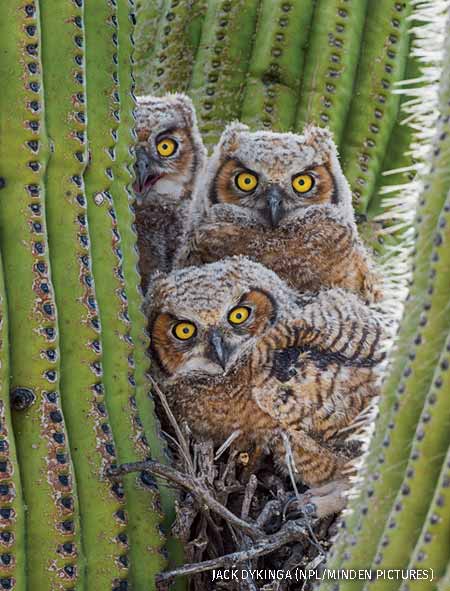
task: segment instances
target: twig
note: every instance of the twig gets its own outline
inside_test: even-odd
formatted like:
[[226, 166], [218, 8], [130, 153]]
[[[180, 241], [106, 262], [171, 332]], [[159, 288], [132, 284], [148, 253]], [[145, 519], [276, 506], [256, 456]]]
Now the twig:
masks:
[[295, 462], [292, 451], [292, 448], [288, 437], [286, 433], [282, 430], [281, 435], [284, 444], [286, 455], [286, 462], [290, 478], [296, 497], [299, 497], [298, 489], [296, 484], [296, 480], [294, 475], [294, 471], [296, 471]]
[[213, 496], [197, 478], [182, 473], [168, 465], [164, 465], [152, 460], [147, 460], [138, 462], [121, 464], [118, 468], [109, 471], [110, 477], [115, 478], [133, 472], [147, 470], [155, 475], [166, 479], [189, 491], [202, 503], [206, 505], [213, 511], [232, 524], [249, 535], [253, 539], [261, 535], [262, 531], [255, 525], [239, 518], [219, 502]]
[[173, 414], [167, 401], [167, 398], [151, 375], [149, 375], [150, 380], [154, 389], [157, 394], [175, 432], [180, 446], [182, 450], [185, 461], [188, 468], [192, 475], [195, 474], [190, 453], [189, 446], [182, 432], [178, 423]]
[[197, 563], [185, 565], [174, 570], [162, 573], [156, 576], [157, 582], [166, 582], [171, 580], [177, 576], [184, 576], [219, 568], [233, 568], [236, 564], [251, 560], [270, 553], [290, 542], [297, 541], [308, 534], [303, 525], [293, 521], [287, 523], [280, 531], [273, 535], [256, 541], [252, 547], [244, 550], [219, 557], [219, 558]]
[[219, 448], [216, 453], [214, 459], [217, 460], [226, 450], [233, 442], [234, 440], [240, 436], [241, 432], [241, 430], [236, 430], [232, 432], [232, 433]]
[[273, 517], [280, 517], [282, 513], [282, 501], [273, 499], [267, 502], [259, 515], [256, 520], [258, 527], [264, 528], [269, 521]]
[[245, 489], [244, 499], [243, 500], [241, 512], [241, 518], [247, 521], [249, 513], [252, 500], [255, 494], [258, 483], [256, 476], [252, 473]]

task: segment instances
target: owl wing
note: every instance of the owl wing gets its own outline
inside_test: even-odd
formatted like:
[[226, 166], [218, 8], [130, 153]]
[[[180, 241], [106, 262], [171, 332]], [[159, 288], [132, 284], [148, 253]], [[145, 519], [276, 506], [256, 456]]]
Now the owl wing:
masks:
[[294, 319], [279, 321], [261, 341], [252, 358], [252, 395], [259, 407], [281, 423], [302, 424], [305, 428], [318, 429], [327, 437], [337, 429], [347, 425], [377, 393], [375, 367], [385, 358], [380, 346], [384, 333], [382, 320], [353, 295], [338, 289], [332, 289], [304, 299], [305, 305], [292, 310]]
[[292, 347], [314, 350], [335, 356], [336, 360], [349, 361], [363, 365], [374, 366], [382, 361], [385, 355], [381, 350], [384, 333], [384, 323], [382, 318], [353, 295], [340, 289], [330, 289], [319, 293], [303, 307], [293, 311], [293, 320], [279, 322], [277, 326], [270, 330], [262, 341], [266, 349], [274, 350], [285, 349]]

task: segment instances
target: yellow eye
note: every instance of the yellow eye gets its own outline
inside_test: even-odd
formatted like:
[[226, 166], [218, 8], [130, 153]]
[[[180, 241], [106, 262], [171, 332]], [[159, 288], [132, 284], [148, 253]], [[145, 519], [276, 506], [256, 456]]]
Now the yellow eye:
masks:
[[257, 187], [258, 183], [258, 179], [256, 175], [252, 173], [248, 172], [240, 172], [236, 177], [235, 181], [237, 186], [241, 191], [248, 192], [253, 191]]
[[249, 318], [251, 310], [247, 307], [243, 306], [239, 306], [231, 310], [228, 316], [229, 322], [234, 325], [239, 325], [245, 322]]
[[157, 151], [160, 156], [165, 157], [169, 157], [174, 154], [178, 146], [178, 144], [173, 140], [169, 138], [166, 138], [159, 141], [156, 146]]
[[294, 190], [298, 193], [306, 193], [310, 191], [314, 187], [315, 181], [313, 176], [309, 174], [301, 174], [296, 176], [292, 180], [292, 186]]
[[195, 325], [189, 322], [184, 321], [180, 322], [174, 326], [172, 331], [175, 337], [181, 340], [187, 340], [191, 338], [196, 334], [197, 330]]

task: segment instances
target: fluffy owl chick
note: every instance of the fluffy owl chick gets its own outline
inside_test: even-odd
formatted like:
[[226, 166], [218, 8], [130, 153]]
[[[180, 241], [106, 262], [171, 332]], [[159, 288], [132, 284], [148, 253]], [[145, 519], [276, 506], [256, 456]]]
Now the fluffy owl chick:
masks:
[[323, 287], [340, 287], [354, 291], [370, 302], [378, 300], [381, 295], [369, 256], [359, 236], [354, 219], [350, 189], [340, 166], [335, 145], [329, 131], [309, 125], [302, 135], [264, 131], [252, 132], [242, 124], [234, 123], [227, 127], [209, 162], [203, 182], [199, 183], [194, 198], [189, 232], [177, 259], [177, 267], [213, 261], [233, 255], [245, 255], [272, 269], [291, 286], [301, 291], [319, 289]]
[[223, 261], [157, 275], [153, 278], [146, 300], [146, 308], [151, 336], [152, 370], [178, 420], [185, 420], [197, 436], [213, 439], [218, 446], [238, 432], [234, 445], [240, 450], [249, 451], [254, 463], [263, 453], [272, 452], [277, 463], [285, 469], [286, 447], [291, 448], [298, 479], [310, 487], [334, 483], [316, 504], [318, 516], [343, 507], [342, 488], [346, 486], [344, 474], [349, 457], [343, 450], [343, 429], [349, 429], [377, 393], [377, 364], [383, 359], [379, 347], [383, 327], [377, 317], [354, 295], [337, 288], [299, 297], [270, 270], [244, 257], [234, 257]]
[[180, 94], [172, 94], [161, 98], [146, 96], [137, 98], [137, 136], [135, 172], [136, 179], [134, 187], [136, 194], [136, 222], [140, 260], [139, 261], [143, 288], [147, 285], [149, 275], [156, 270], [167, 271], [171, 269], [174, 254], [179, 246], [185, 227], [189, 204], [197, 178], [204, 166], [206, 154], [198, 128], [193, 104], [187, 96]]

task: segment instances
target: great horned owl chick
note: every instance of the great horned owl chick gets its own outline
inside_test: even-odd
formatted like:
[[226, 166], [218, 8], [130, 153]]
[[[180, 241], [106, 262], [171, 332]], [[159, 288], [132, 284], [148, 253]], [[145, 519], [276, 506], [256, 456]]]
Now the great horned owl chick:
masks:
[[156, 270], [169, 271], [172, 265], [174, 253], [179, 246], [185, 227], [190, 201], [197, 178], [205, 163], [206, 154], [198, 128], [193, 104], [187, 96], [180, 94], [172, 94], [160, 98], [149, 96], [138, 97], [136, 119], [138, 141], [136, 146], [135, 183], [134, 187], [136, 194], [136, 222], [140, 260], [140, 267], [143, 289], [147, 284], [149, 275]]
[[243, 124], [235, 123], [227, 127], [208, 164], [204, 179], [197, 187], [194, 199], [189, 232], [177, 259], [177, 267], [215, 261], [233, 255], [244, 255], [270, 268], [297, 290], [315, 290], [325, 287], [341, 287], [358, 293], [367, 301], [377, 301], [381, 296], [368, 254], [359, 236], [355, 222], [350, 189], [339, 164], [336, 147], [328, 130], [307, 126], [302, 135], [264, 131], [252, 132]]
[[[343, 428], [347, 432], [377, 393], [377, 364], [381, 361], [380, 344], [382, 326], [376, 315], [355, 295], [336, 288], [317, 293], [299, 296], [268, 269], [243, 257], [235, 257], [222, 261], [154, 276], [145, 303], [151, 337], [152, 370], [178, 420], [185, 420], [197, 436], [211, 438], [218, 446], [235, 432], [240, 433], [235, 443], [241, 451], [251, 449], [254, 459], [270, 451], [279, 465], [285, 466], [285, 441], [290, 440], [297, 477], [310, 487], [345, 481], [343, 472], [349, 458], [338, 450]], [[332, 486], [318, 504], [319, 515], [344, 506], [338, 487]]]

